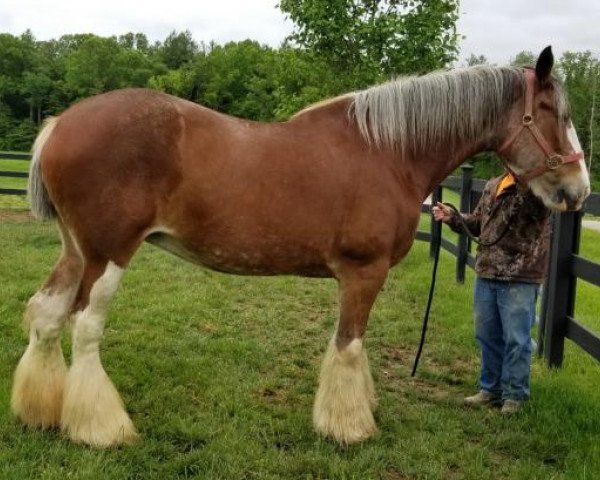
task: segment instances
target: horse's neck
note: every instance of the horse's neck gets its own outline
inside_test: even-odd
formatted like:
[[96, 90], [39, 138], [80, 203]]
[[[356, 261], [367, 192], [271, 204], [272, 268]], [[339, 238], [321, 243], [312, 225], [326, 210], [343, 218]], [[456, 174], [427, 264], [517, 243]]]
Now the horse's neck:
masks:
[[406, 159], [409, 166], [414, 173], [413, 176], [415, 185], [424, 200], [433, 190], [439, 184], [456, 169], [470, 157], [480, 152], [485, 151], [490, 149], [491, 141], [491, 135], [488, 135], [483, 138], [473, 141], [460, 143], [448, 149], [424, 150], [411, 155]]

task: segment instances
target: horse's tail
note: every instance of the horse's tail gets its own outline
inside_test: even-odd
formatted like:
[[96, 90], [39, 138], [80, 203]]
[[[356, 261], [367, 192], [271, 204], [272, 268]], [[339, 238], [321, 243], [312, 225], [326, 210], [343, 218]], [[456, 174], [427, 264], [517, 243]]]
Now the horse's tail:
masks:
[[35, 217], [42, 219], [52, 219], [57, 217], [56, 210], [50, 198], [46, 187], [43, 181], [41, 169], [41, 157], [43, 150], [45, 144], [51, 135], [58, 121], [58, 117], [52, 117], [46, 120], [44, 127], [38, 135], [33, 146], [28, 185], [28, 196], [31, 210]]

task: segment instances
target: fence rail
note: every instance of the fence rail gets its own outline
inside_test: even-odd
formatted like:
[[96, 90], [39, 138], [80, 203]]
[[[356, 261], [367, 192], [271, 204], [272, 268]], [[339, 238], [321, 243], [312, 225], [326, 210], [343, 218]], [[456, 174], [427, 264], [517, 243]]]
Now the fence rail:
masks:
[[[29, 161], [31, 158], [31, 154], [22, 152], [10, 152], [0, 151], [0, 160]], [[0, 171], [0, 178], [28, 178], [28, 172]], [[0, 188], [0, 195], [26, 195], [27, 191], [25, 189], [9, 188]]]
[[[556, 367], [561, 366], [564, 358], [564, 342], [567, 337], [594, 358], [600, 361], [600, 337], [576, 321], [574, 317], [576, 298], [577, 278], [600, 287], [600, 265], [578, 255], [582, 217], [584, 212], [600, 216], [600, 194], [593, 194], [588, 198], [582, 212], [565, 213], [553, 215], [553, 228], [549, 269], [542, 296], [538, 348], [538, 353], [544, 357], [548, 365]], [[417, 231], [416, 239], [429, 242], [432, 255], [436, 243], [441, 241], [441, 248], [456, 257], [456, 281], [464, 283], [466, 267], [473, 269], [475, 264], [475, 258], [471, 251], [471, 242], [466, 235], [460, 233], [456, 244], [444, 237], [441, 223], [432, 221], [429, 232]], [[431, 195], [432, 204], [443, 199], [443, 187], [460, 193], [460, 212], [469, 212], [473, 209], [480, 197], [486, 181], [472, 178], [473, 167], [467, 164], [462, 166], [462, 176], [448, 177]], [[8, 152], [0, 152], [0, 160], [31, 160], [31, 155], [27, 153]], [[25, 195], [27, 190], [0, 188], [0, 195]], [[12, 172], [0, 171], [0, 177], [27, 178], [27, 172]], [[421, 212], [428, 213], [431, 206], [423, 204]]]
[[30, 153], [22, 152], [14, 152], [0, 151], [0, 159], [7, 160], [29, 160], [31, 159], [31, 155]]

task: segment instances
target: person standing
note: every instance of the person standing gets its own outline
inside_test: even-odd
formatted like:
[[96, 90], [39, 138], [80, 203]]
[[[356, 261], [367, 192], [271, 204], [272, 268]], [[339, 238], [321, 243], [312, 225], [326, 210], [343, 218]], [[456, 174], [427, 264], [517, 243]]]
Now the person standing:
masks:
[[479, 236], [481, 244], [478, 248], [475, 266], [476, 278], [474, 293], [475, 336], [481, 352], [481, 362], [478, 393], [465, 399], [465, 404], [472, 406], [493, 405], [502, 405], [502, 412], [507, 414], [517, 412], [530, 395], [530, 378], [532, 351], [531, 329], [535, 320], [537, 296], [545, 275], [548, 261], [550, 238], [550, 212], [530, 190], [519, 186], [510, 172], [487, 182], [479, 202], [471, 214], [458, 214], [440, 202], [431, 209], [435, 220], [448, 224], [453, 231], [463, 232], [465, 225], [474, 235]]

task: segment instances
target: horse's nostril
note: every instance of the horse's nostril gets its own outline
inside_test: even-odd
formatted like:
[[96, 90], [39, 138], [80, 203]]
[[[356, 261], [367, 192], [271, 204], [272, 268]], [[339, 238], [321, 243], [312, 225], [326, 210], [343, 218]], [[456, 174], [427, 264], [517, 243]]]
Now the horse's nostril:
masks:
[[555, 200], [558, 205], [564, 202], [567, 210], [572, 211], [577, 209], [580, 203], [579, 198], [569, 193], [564, 189], [556, 189]]

